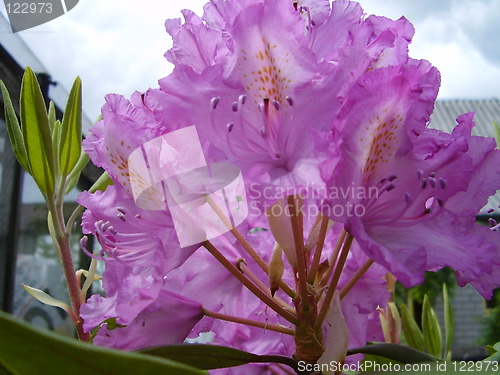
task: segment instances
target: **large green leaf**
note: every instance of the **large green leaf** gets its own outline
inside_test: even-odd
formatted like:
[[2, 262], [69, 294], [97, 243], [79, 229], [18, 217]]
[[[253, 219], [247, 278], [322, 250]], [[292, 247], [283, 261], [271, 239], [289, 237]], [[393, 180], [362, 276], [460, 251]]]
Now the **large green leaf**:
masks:
[[28, 160], [27, 152], [24, 143], [24, 139], [10, 96], [6, 87], [4, 83], [0, 79], [0, 86], [4, 103], [4, 109], [7, 128], [9, 137], [15, 154], [17, 159], [22, 167], [27, 171], [31, 173], [29, 165]]
[[51, 195], [54, 191], [54, 156], [52, 144], [52, 138], [47, 113], [43, 96], [36, 77], [32, 70], [28, 66], [23, 77], [21, 88], [21, 124], [25, 147], [27, 151], [28, 159], [32, 176], [42, 192]]
[[388, 343], [377, 343], [375, 344], [369, 345], [362, 347], [348, 350], [348, 355], [359, 354], [368, 354], [383, 357], [403, 363], [416, 363], [437, 361], [437, 359], [425, 353], [404, 345]]
[[422, 329], [424, 340], [425, 345], [428, 353], [438, 358], [441, 358], [442, 352], [442, 339], [441, 328], [439, 322], [435, 313], [430, 303], [429, 299], [426, 294], [424, 297], [422, 312]]
[[81, 152], [82, 134], [82, 94], [81, 81], [78, 76], [75, 80], [69, 95], [64, 114], [62, 124], [62, 129], [60, 149], [60, 170], [62, 175], [65, 176], [69, 175], [73, 168], [77, 163], [80, 157]]
[[206, 372], [180, 363], [135, 352], [126, 352], [99, 347], [88, 344], [47, 331], [38, 329], [17, 320], [7, 314], [0, 312], [0, 374], [33, 375], [62, 375], [75, 374], [98, 375], [122, 375], [126, 374], [143, 375], [195, 375], [206, 374]]
[[254, 354], [228, 347], [205, 344], [185, 344], [169, 346], [150, 348], [142, 350], [140, 352], [173, 360], [206, 370], [238, 366], [250, 363], [277, 363], [284, 364], [296, 369], [297, 363], [291, 358], [281, 356], [261, 355]]

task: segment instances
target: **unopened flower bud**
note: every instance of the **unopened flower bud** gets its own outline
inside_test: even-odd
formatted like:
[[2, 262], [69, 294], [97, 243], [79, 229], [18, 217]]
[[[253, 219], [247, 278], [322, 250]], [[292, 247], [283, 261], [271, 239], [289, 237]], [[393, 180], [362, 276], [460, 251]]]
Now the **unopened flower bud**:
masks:
[[270, 290], [273, 297], [276, 292], [280, 286], [280, 282], [281, 282], [284, 270], [283, 253], [282, 249], [278, 243], [275, 244], [269, 264], [269, 278]]
[[287, 205], [283, 199], [280, 199], [272, 206], [267, 209], [266, 213], [271, 231], [276, 241], [284, 252], [290, 265], [296, 268], [297, 262], [293, 232]]

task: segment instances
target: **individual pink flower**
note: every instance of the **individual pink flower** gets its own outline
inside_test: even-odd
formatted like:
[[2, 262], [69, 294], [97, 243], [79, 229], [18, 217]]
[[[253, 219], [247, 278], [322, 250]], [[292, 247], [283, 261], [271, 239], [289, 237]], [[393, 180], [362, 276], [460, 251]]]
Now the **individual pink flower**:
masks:
[[[401, 63], [407, 61], [407, 46], [413, 34], [413, 27], [404, 19], [397, 21], [374, 17], [364, 20], [362, 8], [356, 2], [336, 1], [330, 6], [329, 1], [301, 1], [294, 3], [288, 0], [214, 1], [207, 4], [202, 19], [189, 11], [184, 11], [185, 24], [181, 24], [180, 20], [168, 20], [165, 26], [174, 39], [174, 47], [165, 55], [175, 66], [174, 73], [160, 80], [161, 92], [150, 90], [144, 97], [144, 103], [159, 122], [174, 121], [181, 126], [196, 125], [201, 136], [223, 152], [229, 161], [237, 163], [249, 180], [262, 184], [262, 188], [278, 185], [282, 187], [313, 186], [321, 187], [323, 183], [320, 177], [319, 162], [325, 158], [328, 145], [324, 141], [349, 88], [368, 70], [382, 66]], [[192, 93], [191, 87], [196, 87], [196, 95]]]
[[486, 297], [490, 295], [492, 287], [498, 284], [498, 244], [490, 238], [486, 228], [479, 228], [473, 223], [475, 215], [500, 186], [498, 175], [500, 157], [493, 140], [469, 135], [473, 124], [471, 115], [460, 117], [458, 126], [451, 135], [426, 128], [433, 106], [439, 83], [437, 72], [426, 62], [411, 61], [404, 66], [382, 68], [370, 72], [351, 89], [348, 100], [337, 118], [339, 124], [334, 132], [338, 148], [332, 152], [339, 153], [342, 160], [337, 170], [324, 169], [324, 178], [328, 181], [330, 202], [325, 212], [334, 220], [342, 221], [368, 256], [394, 273], [399, 281], [408, 286], [421, 282], [425, 270], [436, 270], [445, 266], [455, 269], [460, 285], [470, 282]]

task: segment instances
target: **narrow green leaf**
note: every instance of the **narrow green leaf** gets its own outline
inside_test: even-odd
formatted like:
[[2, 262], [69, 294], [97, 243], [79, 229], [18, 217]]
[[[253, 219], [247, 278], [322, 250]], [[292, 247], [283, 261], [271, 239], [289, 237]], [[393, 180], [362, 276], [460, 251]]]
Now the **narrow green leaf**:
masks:
[[141, 350], [140, 352], [177, 361], [183, 363], [205, 370], [238, 366], [250, 363], [278, 363], [290, 366], [295, 370], [298, 364], [291, 358], [281, 356], [261, 355], [254, 354], [228, 347], [205, 344], [183, 344], [177, 345], [150, 348]]
[[387, 343], [378, 343], [370, 345], [362, 347], [348, 350], [347, 355], [360, 354], [368, 354], [382, 357], [404, 363], [417, 363], [438, 361], [436, 358], [428, 354], [409, 347], [404, 345]]
[[409, 346], [417, 350], [421, 351], [425, 351], [424, 339], [421, 331], [413, 316], [410, 313], [405, 304], [401, 305], [402, 323], [404, 333]]
[[71, 314], [71, 310], [68, 304], [49, 295], [45, 292], [39, 289], [28, 286], [29, 285], [22, 284], [23, 288], [33, 297], [39, 301], [47, 305], [51, 306], [58, 307], [64, 310], [69, 314]]
[[496, 122], [493, 123], [495, 132], [495, 137], [497, 145], [498, 146], [496, 147], [500, 149], [500, 123]]
[[99, 347], [85, 343], [44, 330], [39, 329], [15, 319], [0, 311], [0, 363], [11, 372], [21, 375], [30, 374], [40, 374], [63, 375], [74, 374], [97, 375], [121, 375], [125, 374], [144, 375], [156, 374], [167, 375], [198, 375], [207, 373], [186, 365], [169, 360], [146, 355], [135, 352], [126, 352]]
[[[62, 131], [62, 125], [60, 121], [56, 120], [52, 126], [52, 141], [53, 145], [54, 155], [59, 155], [60, 151], [60, 143]], [[54, 163], [55, 167], [55, 176], [59, 175], [60, 167], [60, 159], [59, 157], [55, 157]]]
[[43, 193], [51, 196], [54, 191], [54, 155], [52, 145], [52, 138], [48, 121], [47, 112], [41, 90], [36, 77], [32, 70], [28, 66], [23, 77], [21, 88], [21, 124], [25, 147], [27, 151], [28, 159], [33, 178]]
[[82, 171], [89, 161], [90, 160], [88, 156], [82, 148], [80, 156], [76, 164], [73, 169], [67, 177], [66, 180], [66, 189], [65, 194], [68, 194], [77, 184], [79, 180], [80, 175]]
[[51, 132], [53, 132], [53, 128], [56, 121], [56, 112], [54, 103], [51, 100], [49, 104], [49, 109], [47, 114], [49, 125]]
[[79, 77], [77, 77], [70, 92], [63, 117], [62, 126], [61, 143], [60, 156], [61, 174], [65, 176], [69, 175], [72, 170], [77, 163], [81, 155], [82, 131], [82, 104], [81, 81]]
[[389, 342], [391, 341], [391, 337], [390, 333], [389, 324], [385, 315], [385, 314], [379, 312], [379, 319], [381, 326], [385, 342]]
[[436, 315], [434, 311], [431, 306], [429, 299], [426, 294], [424, 297], [422, 312], [422, 329], [424, 340], [425, 345], [427, 349], [428, 353], [440, 359], [442, 352], [442, 338], [440, 325]]
[[92, 258], [90, 266], [88, 271], [84, 271], [82, 272], [85, 277], [85, 281], [81, 289], [80, 294], [80, 296], [85, 302], [87, 293], [91, 286], [93, 282], [94, 281], [99, 280], [102, 278], [97, 275], [97, 260], [96, 258]]
[[7, 89], [4, 83], [0, 79], [0, 86], [4, 103], [4, 109], [7, 128], [8, 133], [10, 141], [17, 159], [22, 167], [29, 173], [31, 174], [30, 168], [29, 166], [27, 152], [24, 143], [24, 139], [19, 123], [17, 116], [13, 107], [11, 99]]
[[57, 239], [57, 237], [56, 224], [52, 216], [52, 214], [50, 210], [49, 209], [47, 216], [47, 218], [48, 230], [57, 253], [59, 258], [61, 258], [61, 254], [60, 252], [61, 250], [59, 242]]
[[453, 342], [454, 334], [454, 316], [453, 309], [447, 288], [446, 284], [443, 284], [443, 299], [444, 313], [445, 335], [445, 346], [444, 359], [451, 360], [451, 356], [452, 354], [451, 350]]

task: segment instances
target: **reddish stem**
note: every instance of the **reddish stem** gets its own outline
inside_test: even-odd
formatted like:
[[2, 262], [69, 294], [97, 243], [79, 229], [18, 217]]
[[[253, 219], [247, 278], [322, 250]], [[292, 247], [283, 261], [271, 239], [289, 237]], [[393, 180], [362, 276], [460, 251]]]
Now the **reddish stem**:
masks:
[[64, 234], [58, 241], [60, 248], [60, 257], [61, 263], [64, 273], [68, 291], [72, 310], [74, 316], [73, 318], [78, 337], [81, 341], [89, 341], [90, 335], [84, 332], [83, 327], [83, 321], [80, 317], [80, 309], [81, 305], [80, 294], [80, 289], [75, 270], [72, 258], [69, 238], [69, 234]]

